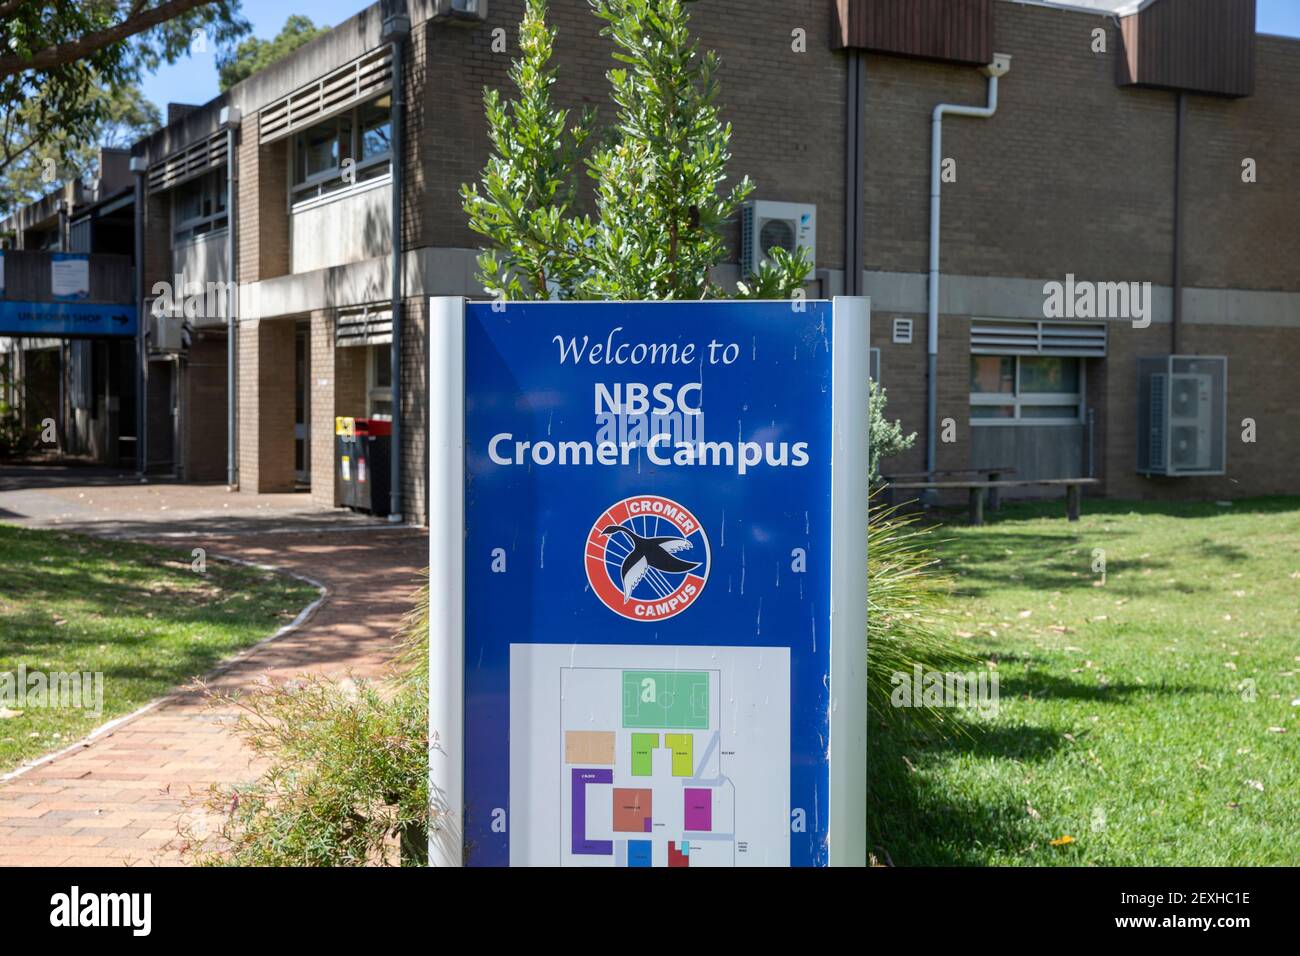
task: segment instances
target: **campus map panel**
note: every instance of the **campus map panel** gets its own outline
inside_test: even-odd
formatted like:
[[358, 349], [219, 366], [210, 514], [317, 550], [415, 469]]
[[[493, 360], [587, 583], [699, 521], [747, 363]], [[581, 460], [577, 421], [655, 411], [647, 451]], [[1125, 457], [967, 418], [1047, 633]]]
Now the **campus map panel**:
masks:
[[787, 866], [790, 858], [789, 819], [790, 678], [789, 651], [784, 648], [513, 644], [510, 655], [510, 778], [521, 783], [510, 790], [510, 865], [637, 867]]

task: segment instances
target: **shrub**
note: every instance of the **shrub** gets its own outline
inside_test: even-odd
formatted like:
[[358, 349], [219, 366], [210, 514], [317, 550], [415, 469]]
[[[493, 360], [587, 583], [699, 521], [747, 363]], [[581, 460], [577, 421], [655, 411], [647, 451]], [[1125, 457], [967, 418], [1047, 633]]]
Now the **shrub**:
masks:
[[881, 460], [901, 453], [911, 448], [916, 441], [916, 432], [904, 436], [900, 421], [889, 421], [884, 414], [887, 403], [886, 391], [874, 381], [869, 379], [870, 404], [869, 409], [869, 472], [872, 483], [876, 483], [880, 477], [879, 466]]
[[27, 436], [22, 424], [21, 410], [0, 398], [0, 457], [9, 457], [17, 454], [25, 449]]
[[895, 506], [872, 504], [868, 532], [868, 654], [867, 693], [869, 712], [885, 726], [908, 722], [928, 730], [941, 730], [948, 722], [948, 712], [932, 708], [896, 708], [891, 705], [892, 676], [899, 672], [910, 674], [918, 664], [924, 671], [969, 670], [976, 660], [955, 637], [945, 615], [952, 588], [951, 581], [938, 570], [938, 561], [926, 546], [932, 531], [919, 523], [919, 516], [900, 513]]
[[254, 783], [242, 786], [214, 786], [208, 793], [204, 808], [222, 821], [214, 833], [202, 833], [194, 822], [181, 832], [187, 842], [181, 852], [200, 865], [264, 866], [316, 866], [423, 865], [426, 859], [426, 823], [428, 819], [427, 685], [420, 678], [406, 682], [388, 695], [377, 684], [309, 678], [301, 683], [275, 687], [268, 683], [243, 695], [214, 695], [214, 701], [239, 708], [236, 731], [257, 755], [269, 759], [269, 766]]

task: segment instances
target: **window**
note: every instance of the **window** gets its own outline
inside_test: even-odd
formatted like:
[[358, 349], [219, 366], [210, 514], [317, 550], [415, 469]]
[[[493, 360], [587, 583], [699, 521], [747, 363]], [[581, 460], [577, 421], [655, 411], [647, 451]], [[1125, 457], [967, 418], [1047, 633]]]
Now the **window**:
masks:
[[226, 204], [226, 186], [223, 169], [219, 169], [182, 183], [172, 191], [172, 216], [174, 241], [181, 242], [227, 227]]
[[391, 420], [393, 408], [393, 396], [391, 372], [391, 344], [367, 347], [369, 358], [367, 380], [367, 413], [369, 417], [384, 420]]
[[354, 184], [365, 182], [389, 174], [391, 165], [390, 123], [390, 96], [386, 95], [310, 127], [297, 134], [293, 141], [294, 162], [291, 201], [296, 204], [340, 191]]
[[1083, 387], [1083, 372], [1080, 359], [1071, 357], [971, 355], [971, 424], [997, 424], [1025, 422], [1035, 424], [1076, 424], [1080, 422]]

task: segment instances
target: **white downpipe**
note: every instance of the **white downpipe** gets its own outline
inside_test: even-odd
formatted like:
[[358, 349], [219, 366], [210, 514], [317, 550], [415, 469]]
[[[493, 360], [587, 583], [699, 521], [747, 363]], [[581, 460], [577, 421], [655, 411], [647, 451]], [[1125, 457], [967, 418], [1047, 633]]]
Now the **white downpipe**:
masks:
[[931, 164], [929, 258], [927, 309], [927, 417], [926, 472], [933, 472], [936, 466], [937, 408], [937, 372], [940, 259], [941, 209], [942, 124], [944, 115], [962, 116], [985, 119], [992, 117], [998, 111], [998, 78], [1009, 71], [1011, 56], [995, 53], [994, 61], [983, 69], [988, 77], [987, 106], [981, 107], [946, 103], [935, 106], [932, 116], [932, 147]]

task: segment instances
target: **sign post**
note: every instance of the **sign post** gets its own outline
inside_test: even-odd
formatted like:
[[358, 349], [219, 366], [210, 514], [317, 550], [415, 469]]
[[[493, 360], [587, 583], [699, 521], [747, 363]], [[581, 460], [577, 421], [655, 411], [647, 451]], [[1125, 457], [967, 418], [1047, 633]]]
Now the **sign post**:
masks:
[[435, 816], [429, 856], [434, 865], [718, 866], [865, 865], [865, 826], [869, 299], [771, 302], [499, 303], [435, 297], [430, 308], [430, 790]]

